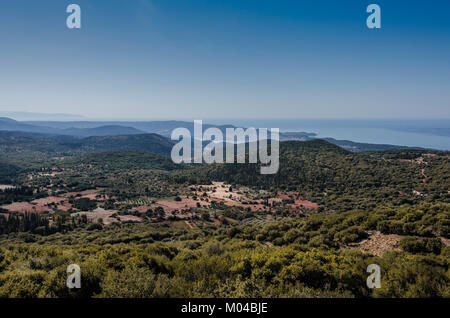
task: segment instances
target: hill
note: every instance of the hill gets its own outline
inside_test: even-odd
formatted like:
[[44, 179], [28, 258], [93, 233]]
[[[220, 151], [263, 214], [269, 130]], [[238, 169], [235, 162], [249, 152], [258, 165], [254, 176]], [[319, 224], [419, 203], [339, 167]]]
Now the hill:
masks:
[[360, 143], [347, 140], [339, 140], [332, 138], [324, 138], [324, 140], [339, 146], [349, 151], [355, 152], [372, 151], [382, 151], [393, 150], [412, 149], [411, 147], [395, 145], [383, 144]]
[[40, 152], [52, 155], [62, 155], [67, 156], [85, 153], [115, 150], [142, 150], [149, 151], [154, 153], [169, 156], [173, 143], [171, 140], [156, 134], [123, 135], [115, 136], [94, 136], [83, 138], [77, 138], [70, 136], [53, 135], [43, 134], [35, 134], [24, 132], [0, 132], [0, 149], [3, 154], [16, 154], [29, 151], [36, 152]]
[[169, 156], [174, 143], [169, 139], [157, 134], [140, 134], [138, 135], [103, 136], [94, 136], [82, 139], [79, 144], [81, 149], [85, 152], [111, 151], [124, 150], [143, 150], [162, 155]]
[[36, 125], [29, 123], [20, 122], [9, 118], [1, 117], [0, 120], [0, 131], [6, 131], [23, 132], [56, 135], [65, 135], [81, 137], [96, 136], [110, 136], [121, 135], [142, 134], [146, 132], [132, 127], [128, 127], [120, 125], [100, 125], [95, 127], [81, 128], [69, 126], [64, 128], [52, 127], [41, 125]]
[[65, 135], [78, 136], [78, 137], [101, 136], [108, 136], [127, 135], [131, 135], [142, 134], [146, 133], [140, 130], [139, 130], [132, 127], [128, 127], [116, 125], [106, 125], [108, 126], [103, 126], [92, 128], [84, 128], [86, 129], [78, 128], [70, 128], [64, 129], [61, 133]]
[[[309, 141], [289, 141], [280, 143], [280, 168], [277, 174], [269, 175], [260, 175], [260, 164], [222, 164], [205, 166], [202, 170], [191, 174], [190, 182], [202, 184], [214, 181], [223, 181], [227, 183], [245, 185], [275, 191], [279, 189], [299, 192], [305, 197], [315, 202], [319, 202], [333, 210], [345, 210], [375, 207], [380, 204], [400, 205], [407, 203], [413, 203], [424, 200], [450, 202], [450, 196], [448, 192], [450, 188], [450, 163], [448, 159], [448, 152], [432, 151], [416, 149], [410, 150], [382, 152], [369, 152], [353, 153], [339, 147], [324, 140], [317, 139]], [[427, 195], [419, 196], [413, 193], [415, 189]]]

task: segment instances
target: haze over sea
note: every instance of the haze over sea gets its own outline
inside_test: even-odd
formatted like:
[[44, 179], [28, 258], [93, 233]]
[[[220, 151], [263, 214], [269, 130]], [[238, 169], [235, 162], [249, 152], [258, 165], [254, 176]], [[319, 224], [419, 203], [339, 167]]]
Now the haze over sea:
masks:
[[254, 127], [279, 128], [281, 132], [311, 132], [316, 133], [318, 138], [324, 138], [329, 137], [341, 140], [348, 140], [356, 142], [397, 145], [415, 147], [429, 148], [443, 150], [450, 150], [450, 119], [427, 119], [423, 120], [415, 119], [208, 119], [203, 122], [218, 124], [231, 124], [242, 127]]

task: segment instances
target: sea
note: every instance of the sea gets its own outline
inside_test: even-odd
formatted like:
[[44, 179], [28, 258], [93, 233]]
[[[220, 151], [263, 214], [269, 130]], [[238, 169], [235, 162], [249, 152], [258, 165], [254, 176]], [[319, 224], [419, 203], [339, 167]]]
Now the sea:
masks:
[[379, 144], [385, 144], [443, 150], [450, 150], [450, 119], [341, 119], [240, 119], [232, 118], [222, 119], [203, 119], [204, 123], [208, 123], [217, 125], [222, 124], [231, 124], [238, 127], [273, 128], [279, 128], [281, 132], [302, 132], [315, 133], [317, 138], [326, 138], [328, 137], [340, 140], [348, 140], [356, 142]]

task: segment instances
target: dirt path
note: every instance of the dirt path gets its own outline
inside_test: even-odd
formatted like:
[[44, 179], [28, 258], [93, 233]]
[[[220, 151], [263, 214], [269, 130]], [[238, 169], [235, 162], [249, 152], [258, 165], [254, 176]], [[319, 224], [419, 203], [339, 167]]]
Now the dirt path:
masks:
[[423, 167], [421, 170], [421, 174], [423, 177], [422, 182], [425, 183], [427, 178], [427, 176], [425, 174], [425, 170]]

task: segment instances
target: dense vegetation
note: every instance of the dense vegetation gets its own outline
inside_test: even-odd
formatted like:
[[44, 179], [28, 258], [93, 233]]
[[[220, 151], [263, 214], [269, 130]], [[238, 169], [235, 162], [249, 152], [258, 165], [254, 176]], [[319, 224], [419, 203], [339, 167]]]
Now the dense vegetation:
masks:
[[[329, 209], [340, 211], [377, 207], [381, 205], [391, 205], [414, 204], [422, 201], [437, 202], [450, 202], [450, 174], [450, 162], [448, 154], [432, 151], [424, 151], [437, 157], [426, 157], [427, 165], [416, 164], [403, 161], [417, 158], [423, 156], [424, 150], [409, 150], [381, 152], [352, 153], [321, 140], [315, 140], [306, 142], [291, 141], [280, 143], [280, 169], [278, 173], [273, 175], [261, 175], [259, 166], [255, 164], [234, 164], [212, 165], [191, 174], [190, 182], [202, 184], [214, 180], [222, 180], [232, 184], [243, 184], [272, 190], [285, 189], [298, 191], [308, 198], [321, 203]], [[427, 195], [422, 197], [414, 194], [413, 190], [422, 191]], [[426, 177], [427, 182], [423, 182], [422, 168]]]
[[[401, 244], [405, 251], [389, 252], [381, 257], [375, 257], [347, 247], [347, 243], [360, 240], [364, 236], [365, 230], [378, 228], [387, 222], [394, 223], [401, 219], [409, 234], [422, 234], [421, 230], [431, 224], [442, 224], [438, 231], [449, 231], [448, 206], [426, 204], [416, 208], [404, 207], [397, 211], [350, 212], [337, 215], [317, 215], [311, 218], [293, 219], [270, 223], [263, 227], [251, 225], [233, 227], [186, 230], [150, 225], [123, 225], [101, 230], [81, 230], [48, 236], [13, 234], [3, 237], [3, 243], [0, 249], [0, 296], [31, 297], [200, 297], [338, 297], [449, 297], [450, 274], [449, 270], [450, 249], [431, 237], [423, 241], [412, 237]], [[67, 264], [78, 263], [82, 270], [82, 289], [70, 292], [65, 286]], [[367, 264], [377, 263], [382, 269], [382, 287], [372, 291], [365, 286]], [[388, 227], [382, 229], [387, 233], [398, 231]]]
[[[95, 137], [100, 146], [82, 140], [83, 146], [62, 136], [58, 143], [43, 137], [38, 144], [32, 136], [5, 136], [0, 138], [0, 181], [17, 187], [0, 191], [0, 205], [29, 201], [65, 193], [73, 209], [86, 212], [80, 215], [60, 210], [50, 202], [41, 213], [20, 213], [0, 210], [0, 297], [450, 297], [450, 249], [446, 244], [450, 238], [450, 162], [448, 152], [407, 149], [396, 151], [352, 153], [322, 140], [281, 143], [280, 170], [276, 175], [260, 175], [258, 165], [242, 164], [207, 165], [176, 165], [166, 157], [136, 149], [123, 148], [121, 137]], [[194, 196], [189, 186], [209, 184], [213, 181], [226, 181], [234, 188], [241, 184], [251, 189], [263, 189], [270, 197], [281, 191], [296, 191], [304, 198], [320, 204], [318, 210], [290, 214], [285, 206], [290, 199], [284, 200], [271, 216], [239, 207], [228, 207], [214, 201], [209, 208], [197, 207], [201, 217], [197, 227], [183, 228], [157, 223], [166, 220], [177, 220], [176, 212], [165, 220], [163, 207], [141, 211], [130, 211], [135, 202], [152, 202], [156, 199], [170, 197], [177, 203], [187, 196]], [[118, 222], [104, 226], [100, 220], [89, 221], [86, 215], [98, 207], [118, 210], [116, 217], [133, 215], [143, 218], [141, 223]], [[397, 238], [399, 243], [386, 248], [381, 257], [360, 248], [374, 233]], [[80, 265], [82, 273], [82, 289], [70, 290], [66, 288], [67, 266], [74, 263]], [[369, 290], [366, 285], [367, 264], [380, 264], [382, 284], [380, 289]], [[79, 191], [101, 189], [94, 197], [81, 197]]]

